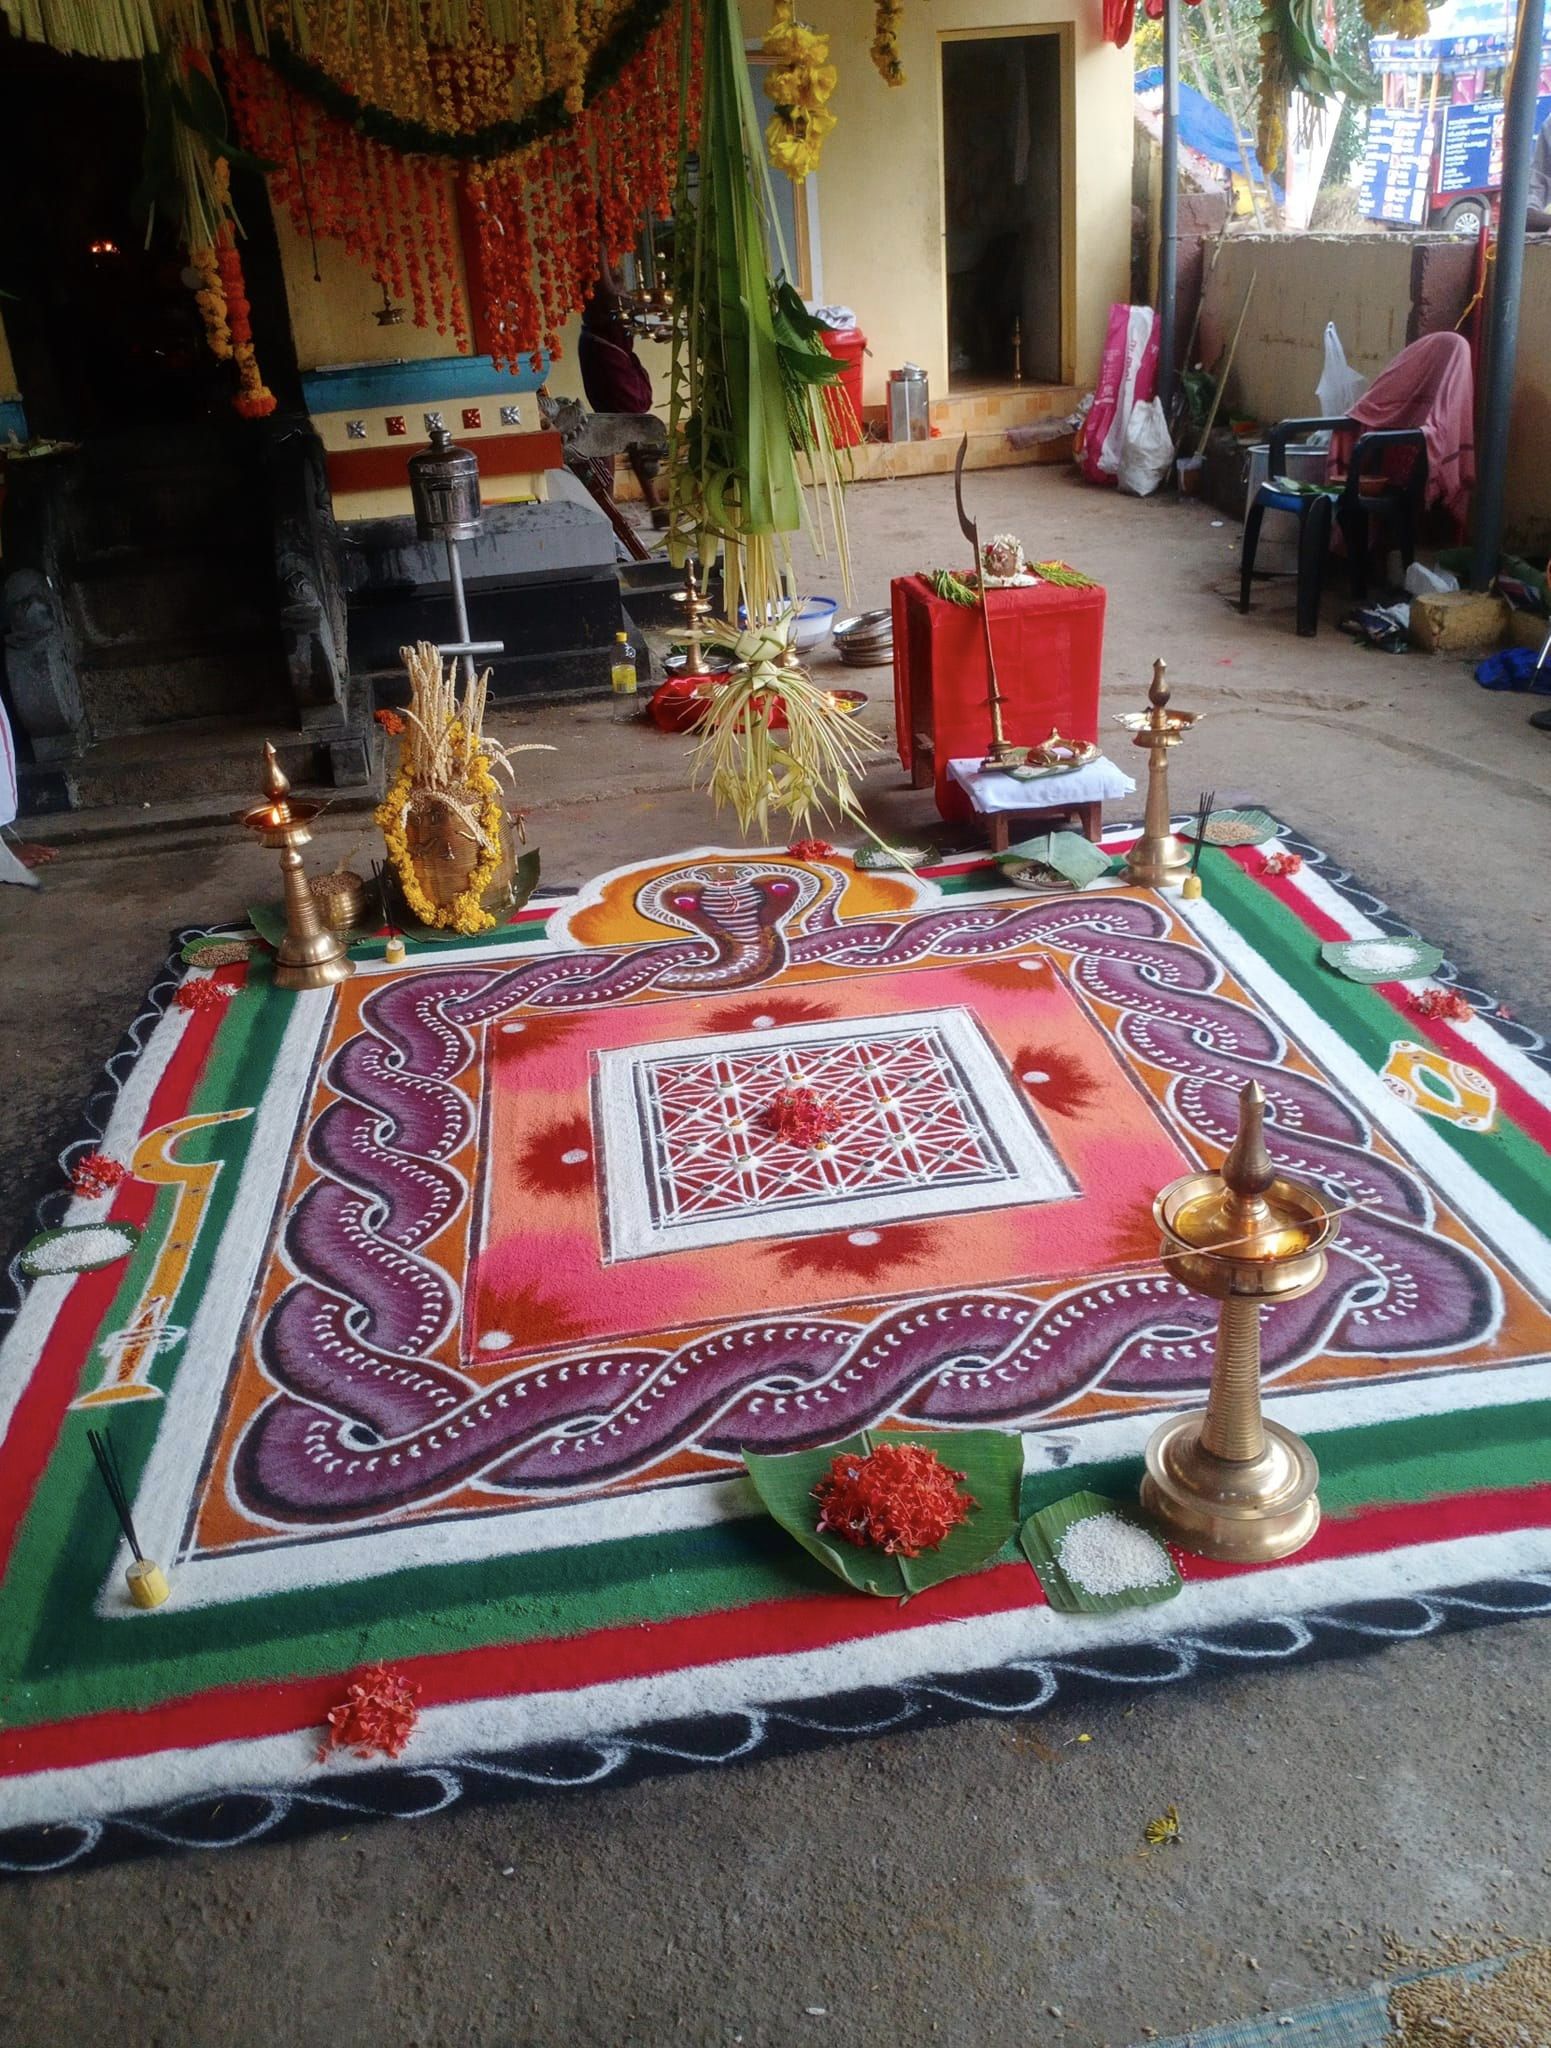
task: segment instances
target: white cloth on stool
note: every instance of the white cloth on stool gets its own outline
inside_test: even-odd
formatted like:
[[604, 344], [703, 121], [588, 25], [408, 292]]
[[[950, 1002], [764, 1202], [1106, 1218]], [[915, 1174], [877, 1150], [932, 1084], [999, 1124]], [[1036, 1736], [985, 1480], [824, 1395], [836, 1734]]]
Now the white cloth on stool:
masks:
[[948, 774], [967, 793], [976, 811], [985, 814], [1000, 812], [1015, 813], [1107, 800], [1131, 794], [1136, 790], [1136, 782], [1102, 754], [1092, 762], [1066, 772], [1023, 782], [999, 770], [983, 770], [979, 758], [951, 760]]

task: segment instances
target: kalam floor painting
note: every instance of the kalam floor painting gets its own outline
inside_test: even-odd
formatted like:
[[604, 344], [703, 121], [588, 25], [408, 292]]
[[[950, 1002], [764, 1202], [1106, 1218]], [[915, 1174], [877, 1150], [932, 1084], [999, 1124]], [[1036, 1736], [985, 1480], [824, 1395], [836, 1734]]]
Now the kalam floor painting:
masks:
[[[1540, 1041], [1478, 999], [1468, 1020], [1433, 1017], [1400, 985], [1356, 986], [1319, 965], [1319, 942], [1385, 929], [1383, 914], [1309, 849], [1296, 877], [1265, 874], [1258, 855], [1209, 852], [1199, 904], [1111, 886], [1030, 898], [971, 861], [920, 877], [859, 871], [849, 859], [697, 852], [609, 875], [489, 936], [301, 997], [276, 993], [259, 965], [216, 970], [230, 995], [140, 1019], [104, 1128], [78, 1145], [129, 1167], [127, 1178], [43, 1217], [70, 1228], [26, 1283], [0, 1361], [0, 1867], [28, 1870], [165, 1842], [247, 1840], [344, 1811], [428, 1812], [467, 1793], [575, 1784], [909, 1720], [923, 1706], [1029, 1712], [1070, 1683], [1153, 1681], [1551, 1605], [1550, 1075]], [[1211, 1362], [1210, 1312], [1161, 1272], [1149, 1205], [1163, 1182], [1222, 1156], [1247, 1079], [1264, 1084], [1277, 1164], [1354, 1203], [1321, 1287], [1266, 1319], [1267, 1394], [1321, 1455], [1326, 1522], [1312, 1547], [1284, 1565], [1241, 1572], [1191, 1559], [1179, 1601], [1126, 1616], [1056, 1617], [1013, 1555], [900, 1607], [838, 1590], [758, 1512], [740, 1452], [804, 1447], [891, 1424], [1021, 1431], [1027, 1509], [1084, 1484], [1127, 1485], [1158, 1415], [1201, 1398]], [[416, 1682], [423, 1715], [400, 1765], [318, 1763], [318, 1729], [355, 1669], [381, 1659]], [[124, 1599], [120, 1545], [84, 1437], [106, 1419], [125, 1469], [142, 1545], [170, 1569], [172, 1601], [143, 1614]], [[817, 1087], [841, 1117], [822, 1152], [780, 1139], [769, 1108], [791, 1086]]]

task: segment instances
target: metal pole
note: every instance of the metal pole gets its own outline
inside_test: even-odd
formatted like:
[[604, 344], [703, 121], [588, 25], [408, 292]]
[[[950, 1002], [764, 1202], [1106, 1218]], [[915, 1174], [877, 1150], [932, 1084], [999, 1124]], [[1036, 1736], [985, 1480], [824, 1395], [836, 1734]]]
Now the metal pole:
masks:
[[1503, 173], [1499, 204], [1497, 252], [1490, 304], [1484, 391], [1477, 442], [1477, 485], [1475, 495], [1472, 582], [1477, 589], [1488, 589], [1497, 570], [1501, 549], [1505, 473], [1516, 362], [1527, 205], [1544, 26], [1544, 0], [1521, 0], [1504, 124]]
[[1163, 99], [1161, 158], [1159, 300], [1160, 337], [1157, 392], [1167, 416], [1172, 402], [1176, 369], [1175, 333], [1177, 288], [1179, 159], [1178, 154], [1178, 106], [1180, 11], [1185, 0], [1163, 0]]

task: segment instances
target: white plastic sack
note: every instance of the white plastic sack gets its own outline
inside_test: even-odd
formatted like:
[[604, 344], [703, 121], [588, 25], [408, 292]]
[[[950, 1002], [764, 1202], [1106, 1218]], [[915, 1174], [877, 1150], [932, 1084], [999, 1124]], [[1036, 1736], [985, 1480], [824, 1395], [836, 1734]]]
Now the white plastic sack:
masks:
[[1174, 460], [1175, 452], [1161, 401], [1154, 398], [1136, 404], [1130, 412], [1120, 453], [1117, 483], [1120, 490], [1140, 497], [1152, 494], [1165, 479]]
[[[1103, 433], [1095, 467], [1102, 475], [1118, 475], [1127, 425], [1140, 387], [1149, 396], [1155, 384], [1157, 351], [1154, 310], [1145, 306], [1112, 307], [1111, 326], [1096, 404], [1097, 418], [1090, 422], [1090, 433], [1096, 425]], [[1107, 420], [1103, 415], [1105, 396], [1109, 397], [1113, 408]], [[1117, 332], [1116, 314], [1125, 316]], [[1118, 362], [1112, 344], [1118, 342]]]
[[1367, 387], [1368, 379], [1351, 369], [1334, 322], [1328, 322], [1324, 332], [1324, 360], [1322, 373], [1316, 387], [1319, 414], [1325, 417], [1345, 417]]

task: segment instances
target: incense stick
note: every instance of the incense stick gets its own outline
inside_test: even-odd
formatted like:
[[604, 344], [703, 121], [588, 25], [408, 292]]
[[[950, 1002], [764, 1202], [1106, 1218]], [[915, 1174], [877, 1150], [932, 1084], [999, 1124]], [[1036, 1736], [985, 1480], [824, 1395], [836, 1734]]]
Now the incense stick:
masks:
[[138, 1541], [116, 1452], [108, 1432], [88, 1429], [88, 1439], [102, 1479], [122, 1529], [137, 1562], [144, 1563], [144, 1556]]
[[1215, 790], [1202, 793], [1199, 799], [1195, 844], [1190, 864], [1190, 873], [1195, 875], [1198, 871], [1208, 823], [1215, 804]]

